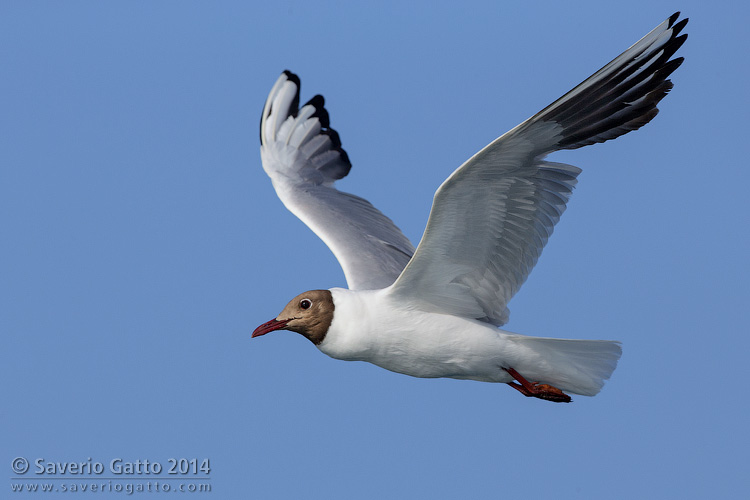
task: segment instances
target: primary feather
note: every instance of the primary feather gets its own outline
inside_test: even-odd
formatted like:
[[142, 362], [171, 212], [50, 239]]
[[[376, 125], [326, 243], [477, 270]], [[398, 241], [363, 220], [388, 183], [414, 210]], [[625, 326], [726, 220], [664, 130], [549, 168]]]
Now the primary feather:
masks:
[[391, 285], [401, 272], [413, 254], [414, 247], [393, 222], [366, 200], [357, 196], [339, 191], [334, 186], [334, 182], [348, 175], [351, 164], [336, 131], [331, 128], [323, 97], [317, 95], [298, 110], [300, 85], [299, 78], [289, 71], [284, 71], [273, 87], [266, 102], [261, 119], [261, 156], [264, 169], [271, 179], [277, 194], [286, 207], [314, 231], [331, 249], [342, 267], [350, 289], [379, 289]]

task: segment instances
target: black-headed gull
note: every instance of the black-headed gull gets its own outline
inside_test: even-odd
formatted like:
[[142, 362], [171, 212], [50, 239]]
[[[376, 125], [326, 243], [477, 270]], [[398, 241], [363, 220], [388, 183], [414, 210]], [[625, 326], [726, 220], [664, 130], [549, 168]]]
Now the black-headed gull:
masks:
[[682, 63], [683, 58], [670, 59], [688, 36], [679, 34], [686, 24], [676, 13], [600, 70], [558, 100], [489, 144], [454, 171], [436, 192], [424, 235], [416, 250], [393, 222], [362, 198], [335, 190], [333, 182], [346, 176], [352, 166], [318, 94], [299, 109], [300, 80], [287, 70], [276, 81], [266, 102], [260, 123], [261, 159], [281, 201], [328, 245], [342, 266], [349, 289], [311, 290], [294, 297], [276, 318], [256, 328], [253, 338], [281, 328], [301, 333], [326, 354], [337, 359], [367, 361], [389, 370], [417, 377], [441, 377], [507, 383], [525, 395], [558, 402], [571, 401], [563, 391], [589, 396], [596, 395], [614, 370], [622, 351], [618, 341], [539, 338], [510, 333], [497, 328], [508, 321], [507, 304], [526, 279], [564, 210], [581, 169], [571, 165], [542, 161], [549, 153], [611, 140], [646, 124], [658, 113], [657, 105], [673, 86], [668, 77]]

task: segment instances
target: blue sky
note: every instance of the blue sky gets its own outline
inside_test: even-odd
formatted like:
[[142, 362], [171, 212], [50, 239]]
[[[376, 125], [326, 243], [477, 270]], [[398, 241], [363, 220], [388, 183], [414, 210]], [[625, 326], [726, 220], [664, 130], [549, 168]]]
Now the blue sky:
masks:
[[[676, 2], [465, 2], [449, 4], [381, 2], [368, 8], [349, 2], [1, 2], [0, 7], [0, 283], [1, 466], [8, 487], [14, 457], [60, 462], [150, 460], [167, 465], [169, 458], [210, 459], [212, 498], [735, 498], [747, 489], [747, 382], [748, 220], [746, 187], [748, 8], [741, 2]], [[416, 244], [424, 228], [435, 188], [470, 155], [580, 82], [678, 9], [691, 19], [674, 88], [652, 124], [619, 140], [549, 157], [584, 168], [568, 209], [529, 280], [510, 304], [509, 330], [529, 335], [622, 340], [625, 355], [602, 393], [564, 406], [523, 398], [506, 386], [463, 381], [411, 379], [370, 365], [330, 360], [297, 334], [280, 332], [250, 341], [250, 333], [302, 290], [345, 285], [342, 272], [328, 249], [279, 203], [260, 165], [257, 124], [265, 97], [282, 69], [300, 74], [303, 100], [321, 92], [354, 166], [339, 188], [366, 197], [394, 220]]]

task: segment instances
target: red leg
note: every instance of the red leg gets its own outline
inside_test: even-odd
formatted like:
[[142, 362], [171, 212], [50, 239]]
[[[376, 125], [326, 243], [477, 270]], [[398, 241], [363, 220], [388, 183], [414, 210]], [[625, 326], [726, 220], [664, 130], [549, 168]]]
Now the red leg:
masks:
[[535, 397], [546, 400], [556, 402], [571, 402], [571, 397], [564, 393], [559, 389], [547, 384], [540, 384], [537, 382], [530, 382], [522, 376], [514, 368], [502, 368], [508, 373], [517, 381], [521, 384], [520, 385], [513, 382], [507, 384], [528, 397]]

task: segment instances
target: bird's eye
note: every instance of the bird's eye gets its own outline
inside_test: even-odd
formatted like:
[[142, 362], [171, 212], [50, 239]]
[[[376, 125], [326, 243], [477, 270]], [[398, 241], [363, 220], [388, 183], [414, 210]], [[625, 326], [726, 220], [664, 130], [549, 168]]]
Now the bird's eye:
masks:
[[311, 307], [312, 303], [309, 299], [302, 299], [299, 304], [300, 308], [305, 310]]

